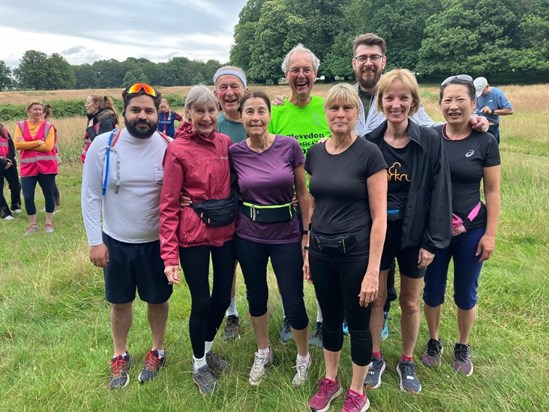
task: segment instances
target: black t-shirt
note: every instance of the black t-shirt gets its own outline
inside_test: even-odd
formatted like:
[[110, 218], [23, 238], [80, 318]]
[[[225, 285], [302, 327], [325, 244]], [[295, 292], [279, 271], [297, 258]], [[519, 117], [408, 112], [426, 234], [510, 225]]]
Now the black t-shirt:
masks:
[[402, 213], [405, 208], [411, 184], [413, 157], [410, 141], [404, 148], [394, 148], [383, 140], [381, 141], [381, 151], [388, 166], [387, 173], [388, 184], [387, 209], [391, 210], [400, 209]]
[[[437, 127], [443, 138], [443, 145], [446, 151], [449, 163], [452, 186], [452, 198], [453, 212], [464, 220], [481, 199], [480, 186], [483, 175], [483, 168], [500, 165], [501, 161], [498, 144], [494, 136], [488, 133], [473, 131], [470, 136], [462, 140], [449, 140], [446, 135], [444, 126]], [[478, 215], [470, 225], [469, 229], [486, 226], [486, 208], [483, 204]]]
[[[371, 217], [366, 183], [368, 178], [381, 170], [386, 169], [386, 165], [380, 150], [376, 145], [358, 137], [345, 152], [336, 155], [328, 154], [325, 144], [316, 144], [310, 148], [306, 156], [305, 169], [311, 176], [309, 189], [315, 200], [315, 207], [311, 223], [313, 230], [326, 234], [355, 233], [363, 229], [371, 230]], [[359, 245], [357, 253], [368, 252], [369, 239]]]

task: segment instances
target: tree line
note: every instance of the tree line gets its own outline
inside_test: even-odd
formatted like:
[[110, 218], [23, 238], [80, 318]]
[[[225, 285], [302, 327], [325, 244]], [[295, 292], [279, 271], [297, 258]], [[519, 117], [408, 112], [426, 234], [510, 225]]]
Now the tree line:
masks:
[[[283, 75], [280, 66], [284, 55], [299, 42], [313, 51], [321, 61], [319, 76], [331, 81], [336, 78], [351, 79], [352, 40], [359, 34], [373, 32], [384, 38], [388, 45], [388, 68], [401, 67], [414, 71], [421, 80], [438, 80], [450, 73], [467, 73], [517, 83], [544, 81], [549, 77], [549, 0], [429, 0], [401, 0], [397, 2], [386, 0], [276, 0], [249, 0], [239, 14], [239, 21], [234, 30], [234, 43], [230, 52], [230, 63], [242, 67], [251, 81], [259, 83], [271, 82], [276, 84]], [[159, 86], [175, 86], [202, 83], [211, 84], [213, 74], [222, 64], [214, 59], [206, 62], [189, 60], [185, 57], [174, 57], [167, 62], [155, 63], [143, 58], [129, 58], [121, 62], [114, 59], [96, 61], [92, 64], [70, 65], [60, 54], [49, 55], [30, 49], [23, 56], [18, 67], [12, 71], [0, 60], [0, 90], [10, 87], [29, 89], [71, 89], [124, 87], [140, 80]]]
[[373, 32], [384, 38], [388, 45], [388, 69], [399, 67], [411, 69], [423, 80], [436, 80], [450, 73], [466, 73], [490, 77], [507, 78], [518, 81], [547, 79], [549, 72], [549, 0], [429, 0], [402, 0], [398, 1], [378, 0], [277, 0], [249, 0], [240, 13], [234, 36], [235, 43], [231, 50], [231, 62], [244, 68], [251, 80], [259, 82], [276, 81], [282, 74], [280, 66], [284, 55], [299, 42], [312, 50], [321, 61], [320, 74], [330, 80], [336, 77], [351, 78], [352, 40], [359, 34]]

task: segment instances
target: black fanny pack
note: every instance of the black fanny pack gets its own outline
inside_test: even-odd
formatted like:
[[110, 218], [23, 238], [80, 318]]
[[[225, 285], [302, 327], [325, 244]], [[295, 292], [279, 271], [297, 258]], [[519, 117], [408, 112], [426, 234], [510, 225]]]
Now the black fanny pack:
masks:
[[348, 233], [344, 234], [323, 234], [315, 231], [311, 231], [311, 236], [319, 251], [328, 256], [336, 257], [350, 254], [356, 247], [360, 243], [366, 240], [369, 232], [365, 229], [361, 231], [353, 234]]
[[243, 215], [252, 220], [259, 223], [278, 223], [291, 221], [295, 215], [294, 209], [291, 203], [280, 205], [258, 205], [247, 202], [243, 202], [241, 209]]
[[233, 195], [224, 199], [214, 199], [208, 200], [198, 203], [192, 203], [190, 206], [197, 214], [203, 222], [210, 226], [219, 227], [228, 225], [234, 222], [238, 209], [239, 202], [236, 196]]

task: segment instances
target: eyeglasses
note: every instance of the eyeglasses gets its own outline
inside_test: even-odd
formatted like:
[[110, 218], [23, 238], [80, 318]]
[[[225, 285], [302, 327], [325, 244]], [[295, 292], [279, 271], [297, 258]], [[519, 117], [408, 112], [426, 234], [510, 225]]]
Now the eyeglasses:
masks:
[[146, 94], [152, 97], [157, 97], [157, 94], [155, 90], [149, 85], [145, 83], [137, 83], [133, 85], [127, 90], [127, 94], [137, 94], [141, 92], [142, 91]]
[[444, 86], [456, 80], [458, 80], [473, 83], [473, 79], [471, 76], [464, 74], [459, 74], [461, 75], [457, 75], [451, 76], [445, 79], [441, 84], [441, 86]]
[[310, 67], [305, 67], [303, 68], [291, 68], [289, 71], [289, 73], [295, 76], [299, 75], [301, 71], [304, 75], [308, 75], [312, 73], [313, 73], [313, 69]]
[[360, 63], [365, 63], [369, 59], [372, 63], [376, 63], [382, 60], [383, 56], [384, 55], [377, 54], [374, 54], [370, 55], [362, 55], [354, 57], [354, 61], [355, 60]]

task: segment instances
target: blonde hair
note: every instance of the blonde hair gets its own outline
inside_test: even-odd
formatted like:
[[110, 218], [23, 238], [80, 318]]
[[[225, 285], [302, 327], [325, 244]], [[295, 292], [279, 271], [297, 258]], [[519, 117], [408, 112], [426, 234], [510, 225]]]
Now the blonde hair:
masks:
[[412, 72], [406, 69], [395, 69], [388, 72], [382, 76], [378, 84], [377, 95], [377, 109], [379, 112], [383, 112], [383, 96], [395, 81], [401, 81], [405, 87], [409, 90], [412, 96], [412, 104], [409, 115], [415, 114], [418, 110], [420, 106], [419, 86], [415, 77]]
[[41, 102], [36, 100], [28, 103], [25, 109], [26, 112], [28, 113], [30, 111], [31, 107], [35, 105], [40, 105], [44, 110], [44, 104]]
[[357, 90], [354, 87], [347, 83], [339, 83], [332, 87], [328, 92], [326, 96], [324, 106], [325, 110], [331, 106], [336, 103], [347, 104], [351, 104], [358, 109], [360, 106], [360, 102]]

